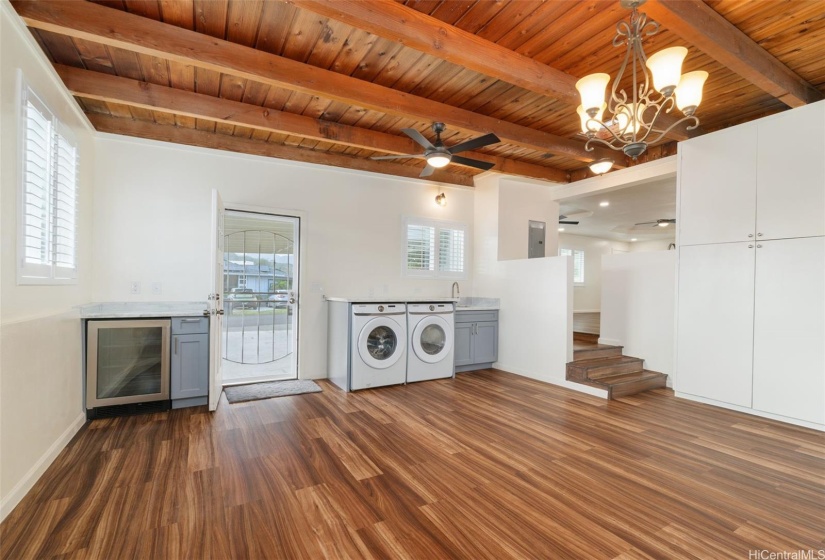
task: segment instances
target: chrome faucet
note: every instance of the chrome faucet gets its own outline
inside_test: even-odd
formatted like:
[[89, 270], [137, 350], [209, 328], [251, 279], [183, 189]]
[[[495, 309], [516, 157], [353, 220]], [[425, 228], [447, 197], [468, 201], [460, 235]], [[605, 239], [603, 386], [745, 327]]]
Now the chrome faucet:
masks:
[[451, 290], [451, 297], [456, 300], [456, 294], [458, 295], [458, 299], [460, 299], [460, 290], [459, 283], [457, 282], [453, 282]]

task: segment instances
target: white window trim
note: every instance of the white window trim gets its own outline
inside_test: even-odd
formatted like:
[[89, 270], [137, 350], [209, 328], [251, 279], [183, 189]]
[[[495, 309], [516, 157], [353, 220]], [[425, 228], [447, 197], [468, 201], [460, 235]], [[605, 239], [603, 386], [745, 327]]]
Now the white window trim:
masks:
[[[76, 200], [75, 211], [75, 238], [74, 243], [75, 257], [75, 268], [59, 267], [55, 261], [52, 247], [54, 232], [51, 217], [49, 221], [50, 251], [51, 264], [42, 264], [26, 263], [26, 225], [25, 212], [26, 190], [26, 168], [25, 170], [27, 117], [26, 110], [27, 102], [31, 101], [51, 122], [52, 134], [49, 143], [50, 151], [54, 146], [54, 134], [60, 134], [77, 149], [78, 145], [74, 135], [69, 128], [57, 119], [54, 114], [28, 84], [18, 69], [18, 97], [17, 101], [18, 119], [18, 152], [17, 156], [18, 174], [16, 279], [18, 285], [77, 285], [78, 255], [77, 222], [78, 207]], [[50, 197], [54, 197], [52, 179], [50, 177]], [[79, 172], [76, 181], [76, 189], [79, 189]], [[54, 204], [51, 199], [49, 205]], [[50, 153], [50, 158], [54, 155]]]
[[[464, 223], [426, 218], [407, 216], [402, 221], [402, 233], [401, 237], [402, 249], [402, 258], [401, 267], [403, 276], [409, 277], [439, 279], [467, 279], [470, 249], [469, 227]], [[435, 246], [433, 258], [435, 270], [410, 270], [407, 266], [408, 259], [407, 248], [407, 231], [409, 225], [435, 227]], [[464, 232], [464, 244], [463, 267], [463, 272], [443, 272], [438, 270], [439, 252], [438, 233], [440, 229], [447, 229], [460, 230]]]

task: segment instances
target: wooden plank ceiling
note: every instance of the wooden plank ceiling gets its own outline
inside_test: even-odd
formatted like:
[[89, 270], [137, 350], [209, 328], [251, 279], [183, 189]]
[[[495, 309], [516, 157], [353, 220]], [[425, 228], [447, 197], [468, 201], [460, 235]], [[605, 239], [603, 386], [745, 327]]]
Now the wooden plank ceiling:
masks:
[[[578, 78], [598, 70], [616, 76], [623, 54], [611, 44], [617, 22], [629, 16], [616, 0], [373, 0], [105, 0], [69, 2], [44, 0], [12, 2], [94, 126], [102, 131], [411, 177], [419, 175], [423, 160], [372, 161], [369, 156], [422, 152], [400, 129], [410, 126], [430, 138], [432, 121], [445, 121], [447, 146], [493, 131], [503, 142], [463, 155], [493, 163], [496, 171], [562, 183], [587, 177], [586, 162], [608, 155], [621, 167], [634, 164], [609, 150], [585, 151], [574, 106], [578, 103], [574, 85]], [[743, 0], [651, 0], [641, 9], [662, 24], [662, 32], [645, 42], [647, 54], [677, 44], [690, 48], [683, 71], [703, 69], [710, 73], [699, 112], [702, 134], [824, 98], [825, 86], [825, 2], [821, 0], [750, 1]], [[431, 180], [470, 186], [477, 169], [453, 164], [431, 176]], [[675, 142], [689, 135], [678, 129], [641, 160], [675, 153]]]

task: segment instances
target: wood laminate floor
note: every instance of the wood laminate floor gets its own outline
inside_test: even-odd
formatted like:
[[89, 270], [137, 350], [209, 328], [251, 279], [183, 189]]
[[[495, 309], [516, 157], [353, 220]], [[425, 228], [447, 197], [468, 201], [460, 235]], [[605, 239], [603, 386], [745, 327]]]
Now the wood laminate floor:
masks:
[[573, 330], [576, 332], [594, 334], [600, 334], [600, 312], [574, 312], [573, 319]]
[[445, 380], [345, 394], [323, 381], [324, 392], [230, 405], [224, 400], [215, 415], [202, 408], [91, 422], [77, 436], [0, 528], [2, 558], [208, 559], [253, 558], [590, 559], [747, 558], [749, 550], [791, 551], [825, 549], [825, 436], [817, 432], [674, 398], [667, 389], [610, 402], [498, 371], [486, 370]]

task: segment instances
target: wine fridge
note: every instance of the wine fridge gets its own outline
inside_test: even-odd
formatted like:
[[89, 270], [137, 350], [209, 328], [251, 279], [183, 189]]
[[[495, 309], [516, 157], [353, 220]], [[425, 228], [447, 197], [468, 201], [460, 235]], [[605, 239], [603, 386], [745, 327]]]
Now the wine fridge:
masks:
[[94, 411], [102, 412], [109, 407], [119, 407], [109, 411], [140, 407], [144, 403], [154, 403], [160, 405], [160, 400], [168, 403], [170, 396], [170, 351], [169, 346], [171, 321], [167, 319], [137, 319], [133, 320], [88, 320], [87, 325], [86, 383], [86, 408], [90, 417], [97, 417]]

